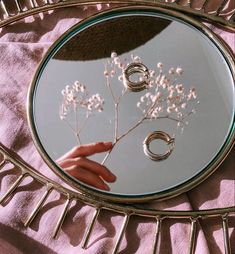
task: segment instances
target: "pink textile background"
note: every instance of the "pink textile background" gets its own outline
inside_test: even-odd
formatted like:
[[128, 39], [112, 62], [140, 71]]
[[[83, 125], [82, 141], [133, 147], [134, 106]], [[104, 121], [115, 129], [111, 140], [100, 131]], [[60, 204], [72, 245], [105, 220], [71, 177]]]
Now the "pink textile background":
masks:
[[[39, 15], [7, 27], [3, 28], [0, 35], [0, 142], [17, 152], [23, 159], [44, 174], [56, 181], [60, 181], [45, 165], [33, 145], [26, 119], [26, 109], [25, 105], [27, 90], [38, 63], [50, 45], [65, 31], [80, 20], [101, 8], [106, 8], [107, 6], [84, 8], [70, 8]], [[80, 245], [86, 228], [92, 215], [92, 208], [75, 201], [67, 215], [58, 240], [53, 240], [51, 235], [63, 205], [64, 200], [57, 192], [52, 193], [36, 219], [29, 228], [25, 228], [23, 224], [43, 191], [39, 185], [27, 177], [17, 190], [16, 195], [0, 208], [0, 253], [6, 254], [31, 253], [58, 253], [62, 254], [69, 253], [81, 253], [102, 254], [109, 253], [114, 245], [123, 219], [120, 215], [110, 212], [102, 212], [99, 217], [90, 241], [88, 250], [83, 250]], [[211, 177], [189, 192], [167, 201], [161, 202], [154, 202], [146, 205], [159, 209], [176, 209], [183, 210], [225, 207], [235, 205], [234, 199], [235, 195], [235, 176], [234, 167], [235, 159], [233, 150], [223, 164]], [[153, 221], [134, 217], [129, 223], [126, 234], [120, 247], [120, 253], [151, 253], [155, 227]], [[186, 222], [180, 223], [173, 220], [167, 220], [163, 225], [159, 253], [187, 253], [190, 227]], [[209, 219], [200, 222], [200, 230], [197, 234], [196, 254], [213, 253], [223, 253], [223, 235], [221, 222], [214, 219]], [[9, 164], [0, 173], [0, 194], [4, 193], [14, 180], [16, 170]], [[234, 46], [234, 34], [228, 33], [218, 29], [213, 29], [233, 48]], [[234, 217], [229, 217], [229, 230], [232, 241], [232, 249], [235, 254], [235, 242]]]

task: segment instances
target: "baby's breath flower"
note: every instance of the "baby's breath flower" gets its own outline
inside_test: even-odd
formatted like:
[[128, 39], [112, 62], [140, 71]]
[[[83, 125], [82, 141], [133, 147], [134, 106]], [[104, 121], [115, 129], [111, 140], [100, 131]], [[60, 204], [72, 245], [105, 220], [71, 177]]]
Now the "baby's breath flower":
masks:
[[158, 64], [157, 62], [157, 67], [161, 69], [162, 67], [163, 69], [163, 65], [160, 61]]
[[156, 73], [154, 70], [149, 70], [150, 77], [154, 77]]
[[177, 67], [176, 72], [178, 75], [182, 75], [183, 73], [183, 69], [179, 67]]
[[106, 69], [104, 72], [104, 75], [106, 78], [109, 77], [109, 73]]
[[117, 57], [117, 53], [116, 52], [112, 52], [111, 54], [111, 58], [116, 58]]
[[99, 94], [94, 94], [96, 95], [92, 95], [88, 100], [87, 107], [89, 111], [94, 111], [92, 112], [96, 111], [101, 112], [105, 109], [103, 107], [104, 103], [104, 99], [101, 98]]
[[187, 93], [185, 88], [183, 84], [177, 84], [177, 75], [182, 75], [183, 71], [180, 67], [175, 68], [171, 67], [168, 72], [170, 74], [163, 73], [163, 64], [158, 62], [157, 66], [160, 70], [160, 73], [156, 76], [155, 81], [152, 76], [150, 80], [152, 81], [151, 86], [149, 86], [148, 92], [144, 95], [141, 96], [137, 106], [148, 119], [156, 119], [160, 117], [174, 118], [183, 129], [186, 122], [185, 120], [191, 113], [196, 112], [194, 105], [189, 106], [187, 105], [197, 98], [196, 89], [192, 87]]
[[141, 63], [141, 58], [139, 56], [136, 56], [133, 58], [133, 62], [137, 63]]
[[175, 69], [173, 67], [169, 69], [169, 74], [175, 74]]
[[182, 84], [177, 84], [176, 87], [176, 89], [179, 94], [182, 93], [183, 93], [184, 88]]
[[120, 60], [119, 57], [115, 57], [114, 59], [114, 63], [117, 65], [120, 64]]
[[79, 81], [75, 81], [73, 85], [68, 85], [61, 91], [62, 97], [63, 95], [62, 102], [59, 112], [59, 116], [61, 120], [66, 120], [69, 114], [73, 113], [73, 111], [76, 115], [79, 109], [85, 109], [87, 112], [86, 116], [89, 117], [96, 112], [102, 112], [103, 110], [104, 101], [99, 94], [92, 95], [90, 98], [88, 96], [89, 94], [85, 85], [84, 85]]

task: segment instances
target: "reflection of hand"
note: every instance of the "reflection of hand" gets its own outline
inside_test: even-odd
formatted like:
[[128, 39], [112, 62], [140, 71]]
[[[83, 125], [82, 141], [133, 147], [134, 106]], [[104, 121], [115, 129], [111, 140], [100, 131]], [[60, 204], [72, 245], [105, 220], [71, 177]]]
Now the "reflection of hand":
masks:
[[66, 154], [57, 160], [58, 165], [71, 175], [81, 181], [85, 183], [93, 186], [100, 189], [105, 190], [110, 190], [109, 186], [103, 181], [113, 182], [116, 180], [116, 176], [111, 173], [106, 167], [94, 161], [90, 160], [86, 157], [97, 153], [101, 153], [110, 150], [112, 147], [112, 142], [100, 142], [98, 143], [88, 144], [80, 146], [74, 148]]

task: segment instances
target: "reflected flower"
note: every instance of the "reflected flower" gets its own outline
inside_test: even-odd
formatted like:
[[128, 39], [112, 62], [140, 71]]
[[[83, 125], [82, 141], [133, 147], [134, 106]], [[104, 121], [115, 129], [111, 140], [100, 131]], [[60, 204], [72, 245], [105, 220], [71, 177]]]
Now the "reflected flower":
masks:
[[[93, 115], [97, 112], [101, 112], [103, 111], [104, 99], [98, 94], [93, 95], [89, 98], [89, 94], [85, 85], [84, 85], [79, 81], [75, 81], [73, 85], [68, 85], [61, 91], [62, 97], [62, 101], [59, 112], [59, 116], [61, 120], [65, 121], [75, 134], [78, 138], [79, 140], [79, 144], [81, 143], [79, 135], [86, 121], [79, 121], [78, 116], [78, 111], [82, 109], [86, 110], [86, 118], [88, 118]], [[72, 119], [68, 119], [69, 114], [73, 119], [73, 115], [75, 117], [74, 121], [69, 121]], [[75, 120], [75, 126], [73, 126], [72, 122], [74, 122]], [[79, 124], [80, 122], [84, 122], [83, 124]]]

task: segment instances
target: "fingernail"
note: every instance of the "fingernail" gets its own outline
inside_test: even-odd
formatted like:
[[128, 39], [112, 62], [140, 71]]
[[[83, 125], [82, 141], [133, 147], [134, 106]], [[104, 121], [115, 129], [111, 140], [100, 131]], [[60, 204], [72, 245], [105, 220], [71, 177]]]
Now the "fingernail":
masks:
[[110, 187], [108, 185], [104, 184], [103, 185], [104, 190], [109, 191], [110, 191]]
[[113, 182], [115, 182], [117, 178], [114, 174], [110, 172], [110, 180]]
[[106, 146], [112, 146], [112, 142], [104, 142], [102, 143]]

